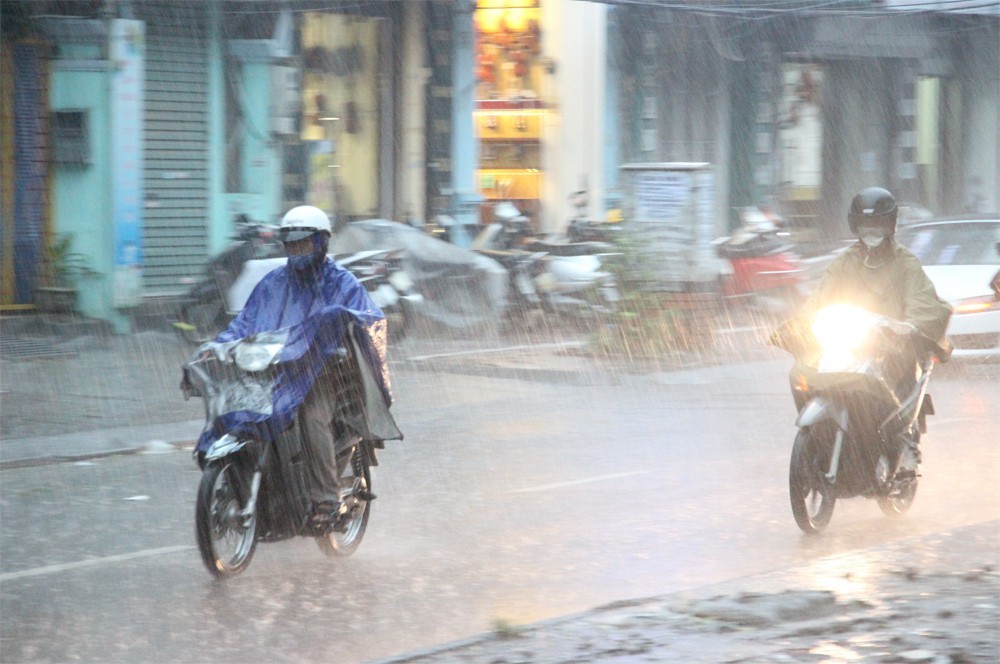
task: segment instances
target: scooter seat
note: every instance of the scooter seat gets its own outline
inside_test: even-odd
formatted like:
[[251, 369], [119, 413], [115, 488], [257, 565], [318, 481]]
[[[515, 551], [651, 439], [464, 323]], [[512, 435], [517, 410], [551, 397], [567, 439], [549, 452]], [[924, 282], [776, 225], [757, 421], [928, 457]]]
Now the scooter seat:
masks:
[[593, 255], [605, 253], [610, 253], [616, 251], [615, 246], [610, 243], [593, 241], [585, 242], [555, 242], [540, 240], [536, 240], [525, 246], [534, 251], [545, 252], [554, 256], [570, 256]]
[[717, 251], [721, 258], [738, 259], [759, 257], [792, 250], [792, 245], [772, 236], [759, 236], [742, 243], [723, 243], [717, 246]]
[[524, 250], [475, 249], [476, 252], [489, 258], [491, 258], [507, 268], [517, 264], [521, 261], [528, 259], [536, 253]]

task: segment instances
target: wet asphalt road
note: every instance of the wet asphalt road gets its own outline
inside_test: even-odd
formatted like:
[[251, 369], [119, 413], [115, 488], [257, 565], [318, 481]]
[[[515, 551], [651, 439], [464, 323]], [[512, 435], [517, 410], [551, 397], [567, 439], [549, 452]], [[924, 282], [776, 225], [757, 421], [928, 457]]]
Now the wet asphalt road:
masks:
[[353, 559], [327, 560], [312, 542], [303, 539], [260, 546], [248, 573], [220, 584], [208, 577], [193, 546], [194, 497], [199, 475], [186, 452], [130, 456], [0, 471], [1, 661], [193, 662], [198, 661], [368, 661], [465, 637], [503, 623], [520, 624], [574, 612], [607, 602], [681, 590], [997, 518], [1000, 513], [1000, 452], [997, 448], [996, 367], [945, 373], [931, 385], [937, 410], [924, 445], [924, 475], [914, 509], [902, 520], [884, 518], [875, 504], [859, 500], [838, 503], [831, 528], [820, 539], [800, 536], [787, 506], [787, 462], [794, 429], [784, 358], [769, 354], [754, 362], [685, 372], [635, 375], [598, 374], [583, 382], [551, 382], [397, 369], [395, 415], [408, 438], [385, 449], [374, 479], [378, 497], [365, 541]]

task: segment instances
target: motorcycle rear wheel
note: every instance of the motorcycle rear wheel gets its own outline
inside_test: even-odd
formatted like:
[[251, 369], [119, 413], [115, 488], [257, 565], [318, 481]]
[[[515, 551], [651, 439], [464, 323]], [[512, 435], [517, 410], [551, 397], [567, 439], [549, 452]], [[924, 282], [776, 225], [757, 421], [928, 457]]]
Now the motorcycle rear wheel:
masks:
[[806, 534], [820, 533], [829, 523], [835, 506], [836, 499], [825, 479], [824, 455], [819, 452], [812, 429], [804, 428], [797, 434], [792, 451], [789, 475], [789, 492], [792, 511], [797, 525]]
[[226, 313], [222, 305], [217, 302], [204, 302], [183, 305], [179, 312], [179, 323], [176, 327], [184, 340], [193, 345], [199, 345], [215, 339], [227, 326]]
[[348, 505], [348, 511], [338, 529], [325, 535], [316, 537], [317, 545], [326, 555], [332, 557], [346, 557], [352, 555], [359, 547], [365, 533], [370, 514], [371, 502], [362, 496], [371, 493], [372, 482], [369, 463], [360, 446], [355, 444], [344, 473], [341, 478], [341, 501]]
[[256, 545], [256, 513], [246, 518], [242, 514], [250, 495], [250, 482], [245, 470], [233, 463], [212, 463], [205, 468], [199, 488], [196, 506], [196, 531], [198, 547], [203, 561], [210, 573], [217, 577], [231, 577], [245, 570], [251, 561]]

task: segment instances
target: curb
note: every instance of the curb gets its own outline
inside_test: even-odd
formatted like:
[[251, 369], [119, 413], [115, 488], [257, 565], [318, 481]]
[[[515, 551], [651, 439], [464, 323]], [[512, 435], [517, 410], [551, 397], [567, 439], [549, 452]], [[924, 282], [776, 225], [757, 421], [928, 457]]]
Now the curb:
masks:
[[[69, 455], [51, 455], [30, 457], [0, 461], [0, 470], [36, 467], [64, 463], [68, 463], [119, 456], [123, 456], [139, 454], [154, 454], [163, 453], [168, 450], [152, 450], [148, 444], [144, 446], [138, 446]], [[192, 446], [195, 441], [186, 440], [165, 443], [174, 449], [169, 451], [180, 451]]]
[[613, 385], [619, 382], [614, 373], [603, 369], [599, 361], [589, 357], [560, 353], [560, 351], [583, 347], [583, 342], [557, 342], [527, 346], [512, 346], [491, 350], [473, 350], [415, 356], [389, 362], [409, 369], [437, 373], [459, 373], [465, 375], [543, 382], [561, 382], [579, 385]]
[[193, 445], [204, 426], [203, 420], [192, 420], [77, 432], [62, 435], [0, 440], [0, 470], [38, 466], [79, 461], [121, 455], [144, 453], [151, 454], [182, 449]]

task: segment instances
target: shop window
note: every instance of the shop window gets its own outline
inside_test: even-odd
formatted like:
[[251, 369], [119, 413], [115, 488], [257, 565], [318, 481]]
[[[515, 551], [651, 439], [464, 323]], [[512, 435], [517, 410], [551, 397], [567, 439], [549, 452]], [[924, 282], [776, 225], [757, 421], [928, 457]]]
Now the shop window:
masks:
[[546, 73], [542, 56], [541, 33], [541, 11], [538, 0], [479, 0], [474, 18], [476, 30], [476, 107], [474, 120], [479, 147], [478, 190], [488, 201], [481, 212], [488, 218], [492, 201], [505, 200], [514, 202], [523, 213], [535, 219], [540, 206], [543, 174], [542, 170], [543, 128], [547, 125], [545, 104], [540, 93]]
[[86, 109], [55, 110], [53, 120], [53, 159], [57, 164], [78, 165], [86, 165], [91, 163], [89, 115]]

